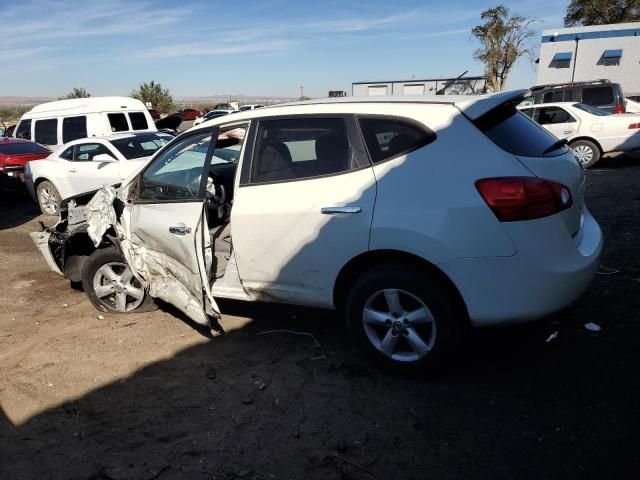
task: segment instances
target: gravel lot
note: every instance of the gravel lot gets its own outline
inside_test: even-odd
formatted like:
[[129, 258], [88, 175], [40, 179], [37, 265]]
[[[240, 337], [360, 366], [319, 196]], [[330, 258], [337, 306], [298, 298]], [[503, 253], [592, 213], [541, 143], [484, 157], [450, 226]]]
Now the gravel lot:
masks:
[[[524, 326], [475, 332], [457, 365], [440, 379], [396, 378], [370, 368], [348, 344], [342, 324], [330, 313], [295, 308], [223, 302], [225, 335], [205, 336], [169, 306], [148, 314], [121, 316], [105, 314], [101, 321], [83, 293], [72, 289], [66, 280], [49, 271], [27, 234], [42, 220], [28, 198], [5, 191], [0, 199], [0, 400], [0, 479], [157, 479], [306, 478], [310, 479], [515, 478], [640, 478], [640, 373], [640, 157], [603, 160], [589, 175], [588, 203], [605, 232], [604, 268], [576, 306], [552, 318]], [[583, 327], [586, 322], [596, 322], [603, 330], [594, 334]], [[282, 329], [313, 334], [266, 333]], [[556, 330], [557, 340], [544, 342]]]

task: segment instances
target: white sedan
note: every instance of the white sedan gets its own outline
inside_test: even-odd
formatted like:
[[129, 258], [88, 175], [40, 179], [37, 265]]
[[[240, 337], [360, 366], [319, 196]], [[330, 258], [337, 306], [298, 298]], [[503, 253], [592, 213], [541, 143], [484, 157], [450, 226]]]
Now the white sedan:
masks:
[[60, 148], [45, 159], [29, 162], [25, 170], [25, 178], [28, 189], [33, 198], [37, 201], [42, 212], [47, 215], [57, 215], [61, 200], [67, 198], [96, 190], [105, 185], [116, 185], [143, 166], [154, 153], [175, 137], [167, 134], [146, 132], [142, 133], [115, 134], [110, 136], [86, 138], [70, 142]]
[[582, 103], [563, 103], [559, 102], [517, 107], [524, 113], [560, 139], [566, 139], [578, 159], [585, 168], [591, 167], [601, 158], [602, 154], [614, 151], [627, 151], [640, 148], [640, 114], [613, 114]]

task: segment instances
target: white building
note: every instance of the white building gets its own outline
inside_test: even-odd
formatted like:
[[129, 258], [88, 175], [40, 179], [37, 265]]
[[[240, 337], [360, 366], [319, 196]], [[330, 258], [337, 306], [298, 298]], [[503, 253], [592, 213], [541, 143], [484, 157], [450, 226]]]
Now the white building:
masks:
[[432, 95], [445, 87], [444, 94], [452, 95], [479, 94], [487, 92], [486, 78], [482, 76], [465, 77], [459, 78], [416, 79], [404, 80], [386, 80], [355, 82], [352, 85], [352, 96], [401, 95]]
[[621, 84], [625, 96], [640, 96], [640, 22], [543, 30], [537, 81], [538, 85], [580, 81], [587, 81], [605, 79]]

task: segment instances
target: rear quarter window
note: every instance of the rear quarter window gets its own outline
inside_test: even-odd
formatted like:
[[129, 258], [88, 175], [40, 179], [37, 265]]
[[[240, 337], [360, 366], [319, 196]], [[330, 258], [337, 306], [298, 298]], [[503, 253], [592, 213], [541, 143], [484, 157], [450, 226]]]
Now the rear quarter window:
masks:
[[373, 117], [364, 116], [357, 118], [372, 162], [377, 163], [414, 151], [436, 140], [436, 134], [425, 126], [409, 120], [391, 117]]
[[495, 108], [480, 117], [473, 122], [480, 130], [502, 149], [515, 155], [530, 157], [555, 156], [564, 153], [567, 148], [563, 146], [546, 153], [547, 149], [557, 142], [556, 138], [535, 122], [517, 110], [513, 104], [507, 103]]

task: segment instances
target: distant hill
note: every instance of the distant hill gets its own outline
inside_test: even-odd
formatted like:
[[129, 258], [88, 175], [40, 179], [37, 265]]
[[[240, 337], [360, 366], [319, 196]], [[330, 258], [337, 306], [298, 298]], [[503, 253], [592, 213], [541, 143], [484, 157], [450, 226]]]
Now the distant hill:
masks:
[[[255, 103], [270, 104], [286, 102], [297, 100], [296, 97], [251, 96], [247, 95], [213, 95], [211, 96], [174, 96], [174, 100], [176, 104], [190, 104], [194, 105], [199, 104], [208, 104], [225, 103], [230, 100], [237, 101], [242, 104]], [[18, 96], [0, 96], [0, 106], [7, 106], [11, 107], [20, 106], [32, 106], [59, 99], [56, 97], [40, 97]]]

